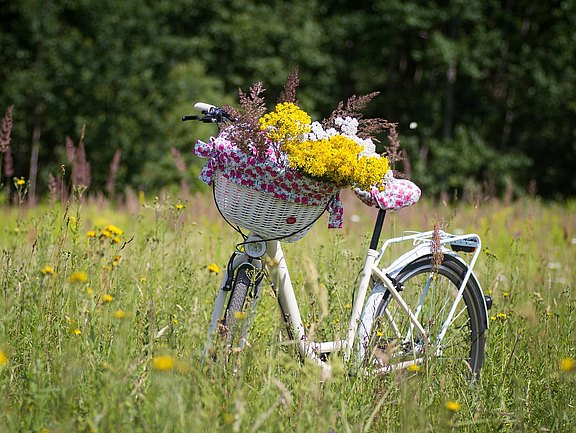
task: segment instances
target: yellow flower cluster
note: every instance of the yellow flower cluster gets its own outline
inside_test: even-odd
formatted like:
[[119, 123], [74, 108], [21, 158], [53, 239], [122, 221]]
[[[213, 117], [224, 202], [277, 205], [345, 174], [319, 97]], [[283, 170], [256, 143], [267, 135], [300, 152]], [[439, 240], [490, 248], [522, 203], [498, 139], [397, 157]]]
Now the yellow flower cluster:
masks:
[[301, 142], [291, 142], [284, 145], [282, 149], [289, 157], [289, 162], [291, 166], [314, 178], [325, 181], [334, 183], [341, 187], [353, 185], [366, 189], [382, 180], [389, 169], [388, 159], [381, 157], [358, 157], [363, 148], [353, 140], [343, 135], [333, 135], [328, 138], [316, 141], [308, 140]]
[[259, 119], [261, 130], [266, 132], [269, 139], [279, 144], [282, 151], [287, 154], [290, 166], [313, 178], [323, 181], [334, 183], [340, 187], [355, 186], [366, 189], [381, 182], [390, 167], [387, 158], [376, 156], [359, 156], [364, 148], [351, 138], [341, 134], [337, 134], [318, 140], [309, 140], [304, 137], [311, 129], [311, 117], [292, 102], [277, 104], [275, 111], [266, 114]]
[[121, 236], [123, 235], [123, 231], [115, 225], [110, 224], [103, 228], [99, 234], [95, 230], [91, 230], [86, 233], [87, 238], [92, 238], [109, 239], [111, 243], [121, 243]]
[[265, 114], [259, 119], [261, 130], [266, 131], [269, 139], [276, 142], [283, 143], [298, 142], [301, 136], [306, 133], [310, 132], [310, 127], [311, 119], [308, 114], [293, 103], [289, 102], [276, 104], [275, 111]]

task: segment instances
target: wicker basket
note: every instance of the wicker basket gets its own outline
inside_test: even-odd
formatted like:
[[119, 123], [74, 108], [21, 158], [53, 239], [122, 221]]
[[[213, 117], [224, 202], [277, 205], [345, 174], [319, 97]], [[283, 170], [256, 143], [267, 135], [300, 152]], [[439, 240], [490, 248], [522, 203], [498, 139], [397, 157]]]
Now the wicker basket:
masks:
[[294, 242], [300, 239], [309, 231], [313, 224], [323, 213], [330, 198], [328, 196], [324, 205], [307, 205], [285, 201], [277, 198], [272, 194], [239, 185], [231, 181], [219, 171], [214, 176], [214, 195], [218, 208], [227, 221], [254, 232], [265, 239], [276, 239], [286, 242]]

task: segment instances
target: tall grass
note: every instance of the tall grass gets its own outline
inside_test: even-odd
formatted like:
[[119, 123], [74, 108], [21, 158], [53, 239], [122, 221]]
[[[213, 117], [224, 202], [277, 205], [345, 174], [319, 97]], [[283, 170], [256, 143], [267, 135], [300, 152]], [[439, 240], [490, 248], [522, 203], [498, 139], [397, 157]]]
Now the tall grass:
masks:
[[[576, 273], [576, 204], [555, 205], [529, 200], [510, 205], [493, 202], [452, 207], [422, 203], [387, 219], [384, 237], [410, 229], [428, 230], [439, 220], [450, 230], [476, 231], [485, 241], [477, 273], [486, 292], [494, 298], [485, 361], [479, 385], [470, 388], [457, 373], [432, 362], [418, 372], [401, 372], [381, 377], [353, 377], [337, 355], [332, 359], [333, 371], [328, 375], [308, 362], [301, 363], [285, 334], [272, 289], [265, 286], [250, 341], [250, 347], [235, 356], [235, 373], [218, 358], [200, 362], [214, 297], [221, 275], [207, 269], [213, 263], [222, 270], [236, 241], [233, 231], [220, 220], [207, 196], [190, 199], [183, 208], [170, 198], [147, 201], [136, 211], [120, 210], [102, 203], [3, 210], [4, 224], [0, 239], [0, 432], [136, 432], [257, 431], [286, 432], [511, 431], [575, 431], [576, 379], [573, 362], [576, 357]], [[373, 213], [347, 199], [345, 229], [329, 232], [321, 220], [301, 242], [284, 246], [307, 327], [317, 335], [331, 337], [344, 333], [351, 302], [352, 288], [367, 245]]]

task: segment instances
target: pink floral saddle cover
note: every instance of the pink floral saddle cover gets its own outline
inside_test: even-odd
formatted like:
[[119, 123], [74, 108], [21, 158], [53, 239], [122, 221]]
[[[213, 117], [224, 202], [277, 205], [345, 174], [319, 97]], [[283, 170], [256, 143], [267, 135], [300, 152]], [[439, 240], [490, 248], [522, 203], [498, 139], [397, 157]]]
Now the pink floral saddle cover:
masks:
[[379, 207], [384, 210], [396, 210], [413, 205], [418, 201], [421, 195], [421, 191], [419, 187], [409, 180], [403, 179], [397, 179], [393, 177], [392, 171], [389, 171], [383, 181], [384, 190], [381, 190], [373, 185], [370, 191], [363, 190], [356, 188], [354, 191], [357, 197], [366, 205]]

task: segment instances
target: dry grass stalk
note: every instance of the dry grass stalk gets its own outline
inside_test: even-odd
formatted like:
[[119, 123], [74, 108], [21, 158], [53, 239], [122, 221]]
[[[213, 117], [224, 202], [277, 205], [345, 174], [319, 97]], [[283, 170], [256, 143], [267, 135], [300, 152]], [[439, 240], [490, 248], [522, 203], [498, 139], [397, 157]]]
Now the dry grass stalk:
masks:
[[81, 135], [79, 141], [78, 146], [74, 146], [74, 142], [68, 135], [66, 138], [66, 148], [68, 159], [72, 166], [72, 171], [71, 178], [73, 187], [83, 187], [87, 189], [90, 185], [91, 181], [91, 171], [90, 164], [87, 159], [84, 145], [85, 129], [85, 124], [82, 128]]
[[117, 149], [114, 154], [110, 166], [109, 175], [106, 184], [105, 188], [107, 193], [108, 193], [110, 198], [113, 198], [115, 194], [115, 189], [116, 179], [120, 164], [121, 156], [121, 150]]

